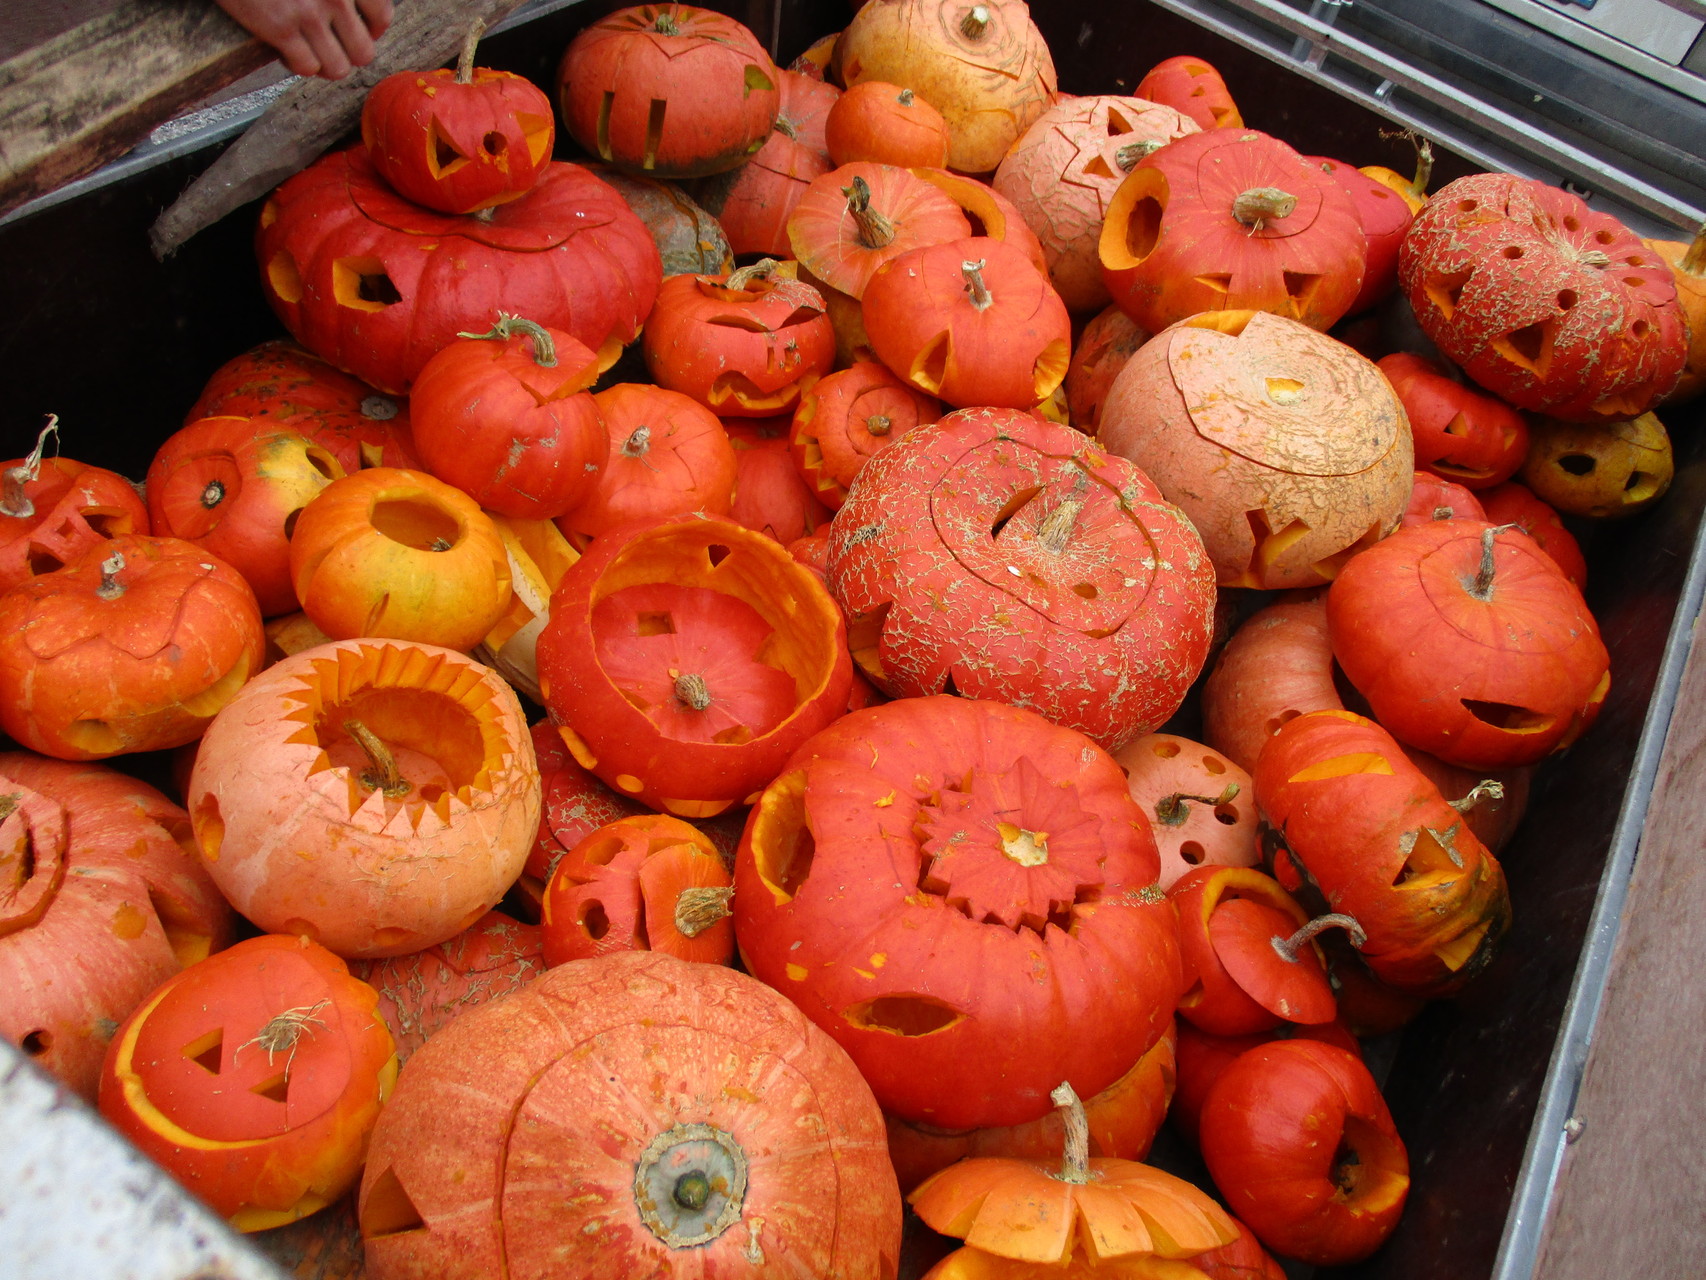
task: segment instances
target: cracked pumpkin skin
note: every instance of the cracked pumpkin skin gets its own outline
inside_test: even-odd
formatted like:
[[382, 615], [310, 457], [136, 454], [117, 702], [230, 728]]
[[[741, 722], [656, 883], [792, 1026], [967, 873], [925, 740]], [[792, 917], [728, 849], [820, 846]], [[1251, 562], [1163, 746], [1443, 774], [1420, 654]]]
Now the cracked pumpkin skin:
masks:
[[762, 796], [748, 823], [736, 864], [736, 933], [747, 970], [785, 993], [849, 1052], [887, 1112], [944, 1130], [1025, 1124], [1050, 1111], [1049, 1091], [1064, 1078], [1089, 1097], [1119, 1080], [1165, 1031], [1183, 983], [1173, 911], [1154, 884], [1160, 867], [1153, 839], [1116, 763], [1088, 739], [1020, 708], [935, 696], [852, 712], [807, 742]]

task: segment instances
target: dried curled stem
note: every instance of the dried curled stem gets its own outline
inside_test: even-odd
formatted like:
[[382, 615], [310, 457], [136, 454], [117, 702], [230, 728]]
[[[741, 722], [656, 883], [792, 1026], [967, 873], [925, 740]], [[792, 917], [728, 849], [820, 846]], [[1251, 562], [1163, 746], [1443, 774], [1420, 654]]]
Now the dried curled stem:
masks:
[[531, 343], [535, 362], [542, 367], [555, 367], [558, 361], [553, 338], [545, 327], [525, 317], [500, 311], [493, 328], [483, 333], [459, 331], [458, 337], [479, 340], [507, 340], [519, 334], [527, 337]]
[[737, 270], [729, 275], [724, 282], [724, 287], [731, 290], [748, 290], [754, 280], [767, 279], [780, 265], [776, 259], [767, 257], [746, 267]]
[[993, 297], [988, 288], [982, 273], [986, 265], [985, 258], [974, 261], [962, 261], [962, 271], [966, 291], [974, 308], [982, 312], [992, 305]]
[[1447, 802], [1458, 812], [1467, 813], [1483, 801], [1490, 800], [1496, 801], [1505, 798], [1506, 790], [1502, 783], [1493, 779], [1483, 779], [1461, 798]]
[[1344, 928], [1353, 946], [1360, 948], [1367, 940], [1365, 932], [1354, 917], [1340, 913], [1328, 913], [1314, 918], [1300, 928], [1288, 939], [1272, 938], [1272, 945], [1277, 954], [1288, 963], [1297, 964], [1301, 948], [1318, 934], [1330, 928]]
[[25, 491], [25, 486], [38, 478], [46, 441], [49, 435], [58, 436], [58, 418], [56, 414], [49, 414], [47, 423], [39, 434], [34, 448], [18, 465], [5, 470], [0, 488], [0, 515], [22, 518], [35, 516], [35, 506]]
[[269, 1066], [278, 1052], [288, 1052], [286, 1071], [290, 1069], [299, 1041], [304, 1034], [312, 1035], [312, 1028], [325, 1026], [324, 1021], [315, 1015], [330, 1003], [330, 999], [322, 999], [312, 1005], [289, 1008], [275, 1016], [262, 1026], [255, 1036], [237, 1047], [232, 1054], [233, 1066], [242, 1049], [255, 1045], [267, 1052]]
[[1194, 801], [1216, 807], [1229, 803], [1242, 791], [1238, 783], [1229, 783], [1218, 797], [1210, 797], [1185, 793], [1173, 793], [1158, 800], [1155, 806], [1156, 819], [1165, 826], [1178, 826], [1184, 823], [1189, 813], [1187, 801]]
[[485, 31], [485, 22], [481, 19], [476, 19], [466, 36], [459, 55], [455, 76], [456, 83], [467, 84], [471, 82], [476, 48]]

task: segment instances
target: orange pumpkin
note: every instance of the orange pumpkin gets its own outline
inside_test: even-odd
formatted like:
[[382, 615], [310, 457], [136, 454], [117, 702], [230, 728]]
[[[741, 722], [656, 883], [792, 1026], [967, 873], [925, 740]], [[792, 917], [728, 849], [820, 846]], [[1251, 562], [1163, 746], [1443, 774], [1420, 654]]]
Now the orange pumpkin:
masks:
[[120, 535], [150, 533], [147, 509], [131, 483], [116, 473], [61, 457], [43, 458], [47, 437], [58, 432], [57, 417], [51, 417], [30, 454], [0, 466], [0, 594], [28, 579], [60, 568], [100, 542]]
[[825, 131], [826, 146], [834, 166], [863, 161], [906, 167], [920, 166], [943, 167], [947, 162], [951, 138], [949, 127], [939, 111], [911, 89], [878, 80], [866, 80], [851, 85], [830, 110]]
[[1686, 319], [1689, 335], [1688, 353], [1681, 378], [1663, 403], [1671, 406], [1691, 401], [1706, 390], [1706, 223], [1690, 242], [1674, 241], [1645, 241], [1646, 245], [1670, 266], [1676, 285], [1678, 303]]
[[774, 538], [785, 546], [829, 523], [832, 513], [816, 496], [794, 461], [788, 434], [791, 419], [785, 417], [768, 420], [731, 420], [724, 424], [738, 464], [735, 497], [729, 517], [748, 528]]
[[1104, 401], [1117, 375], [1136, 350], [1152, 336], [1115, 305], [1110, 305], [1085, 325], [1077, 343], [1062, 386], [1066, 394], [1070, 424], [1091, 435], [1097, 434]]
[[28, 580], [0, 598], [0, 727], [25, 747], [63, 759], [86, 760], [174, 747], [196, 739], [263, 661], [264, 639], [254, 593], [237, 572], [202, 549], [179, 539], [131, 535], [97, 543], [61, 570]]
[[865, 1280], [895, 1280], [901, 1235], [901, 1205], [875, 1100], [844, 1054], [783, 997], [741, 973], [649, 952], [626, 952], [560, 966], [515, 994], [465, 1013], [417, 1052], [373, 1134], [358, 1209], [371, 1280], [432, 1276], [444, 1280], [485, 1280], [498, 1275], [630, 1276], [775, 1274]]
[[880, 362], [860, 361], [817, 382], [802, 398], [792, 420], [791, 443], [794, 459], [817, 499], [831, 509], [839, 509], [847, 497], [847, 490], [868, 459], [917, 425], [936, 422], [945, 410], [940, 401], [905, 384]]
[[253, 679], [209, 730], [195, 764], [186, 800], [198, 845], [213, 880], [244, 915], [270, 931], [303, 934], [348, 957], [380, 957], [422, 950], [462, 931], [496, 904], [521, 871], [539, 826], [540, 784], [530, 737], [517, 698], [494, 672], [451, 650], [397, 641], [362, 639], [321, 646], [287, 659]]
[[1149, 70], [1133, 91], [1135, 96], [1173, 107], [1205, 129], [1231, 129], [1243, 127], [1242, 117], [1220, 73], [1209, 62], [1187, 55], [1165, 59]]

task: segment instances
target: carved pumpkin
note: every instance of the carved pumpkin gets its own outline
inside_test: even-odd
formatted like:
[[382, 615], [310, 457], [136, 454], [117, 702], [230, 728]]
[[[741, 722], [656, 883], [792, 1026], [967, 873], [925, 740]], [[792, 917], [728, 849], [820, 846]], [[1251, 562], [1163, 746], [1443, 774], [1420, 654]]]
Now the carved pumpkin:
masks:
[[567, 47], [557, 71], [558, 97], [566, 130], [584, 150], [628, 171], [664, 178], [696, 177], [735, 168], [762, 148], [779, 110], [778, 70], [752, 32], [737, 20], [710, 10], [670, 2], [622, 9], [585, 26]]
[[468, 214], [516, 199], [531, 190], [551, 156], [555, 135], [552, 107], [546, 94], [523, 76], [473, 65], [479, 27], [466, 40], [456, 70], [399, 71], [382, 79], [369, 90], [361, 111], [361, 137], [379, 174], [405, 198], [446, 214]]
[[691, 514], [624, 528], [597, 540], [563, 579], [537, 649], [542, 693], [575, 759], [619, 791], [680, 817], [708, 817], [747, 802], [773, 778], [796, 747], [846, 708], [850, 673], [841, 614], [820, 584], [773, 540], [722, 518]]
[[1163, 60], [1148, 71], [1133, 91], [1134, 96], [1170, 106], [1194, 121], [1202, 130], [1242, 128], [1243, 120], [1220, 73], [1209, 63], [1187, 54]]
[[766, 259], [726, 276], [677, 276], [665, 283], [645, 327], [643, 347], [649, 371], [660, 386], [688, 395], [721, 417], [765, 417], [792, 412], [803, 390], [834, 365], [834, 333], [819, 293], [808, 284], [784, 277], [776, 260]]
[[30, 454], [2, 465], [0, 477], [0, 595], [34, 576], [53, 572], [111, 538], [150, 532], [147, 508], [131, 482], [117, 473], [62, 457], [44, 458], [43, 451], [49, 432], [57, 432], [57, 419], [51, 419]]
[[1046, 254], [1050, 280], [1072, 312], [1096, 311], [1111, 302], [1097, 253], [1101, 229], [1115, 192], [1140, 159], [1174, 140], [1200, 131], [1196, 123], [1171, 107], [1133, 97], [1093, 96], [1063, 100], [1038, 117], [1003, 159], [993, 181], [996, 189], [1015, 203], [1025, 221], [1040, 238]]
[[1275, 877], [1294, 889], [1307, 880], [1319, 889], [1330, 909], [1355, 919], [1365, 938], [1355, 947], [1378, 978], [1406, 993], [1430, 998], [1454, 993], [1489, 963], [1509, 923], [1510, 906], [1501, 867], [1429, 780], [1404, 758], [1393, 737], [1378, 725], [1348, 711], [1323, 710], [1300, 716], [1281, 727], [1264, 749], [1253, 774], [1258, 805], [1280, 838]]
[[407, 202], [379, 181], [363, 148], [328, 155], [281, 185], [262, 208], [256, 247], [265, 297], [295, 339], [333, 364], [390, 393], [404, 394], [427, 359], [465, 330], [488, 330], [501, 310], [519, 311], [539, 323], [569, 332], [594, 351], [610, 352], [636, 335], [655, 298], [662, 272], [657, 249], [646, 229], [614, 190], [577, 165], [553, 162], [530, 193], [497, 208], [490, 218], [436, 213]]
[[1102, 229], [1098, 252], [1111, 297], [1141, 326], [1155, 332], [1198, 312], [1249, 309], [1267, 311], [1324, 331], [1345, 315], [1361, 289], [1367, 248], [1355, 204], [1342, 187], [1284, 143], [1257, 131], [1215, 129], [1183, 138], [1141, 159], [1112, 197]]
[[186, 803], [206, 867], [236, 908], [264, 929], [310, 936], [342, 956], [372, 958], [416, 952], [458, 934], [495, 905], [519, 874], [538, 829], [541, 785], [520, 704], [497, 674], [449, 649], [394, 641], [359, 639], [318, 647], [288, 658], [253, 679], [209, 730], [192, 773]]
[[545, 964], [552, 966], [626, 950], [660, 950], [684, 960], [724, 965], [733, 957], [735, 943], [730, 907], [732, 880], [710, 838], [682, 820], [657, 813], [619, 819], [593, 831], [557, 862], [542, 901], [542, 923]]
[[[1229, 1065], [1250, 1049], [1278, 1040], [1301, 1038], [1334, 1045], [1360, 1058], [1362, 1053], [1357, 1039], [1341, 1020], [1311, 1025], [1283, 1022], [1268, 1030], [1237, 1036], [1214, 1035], [1184, 1021], [1179, 1024], [1176, 1057], [1176, 1089], [1167, 1118], [1173, 1129], [1195, 1146], [1199, 1144], [1199, 1127], [1203, 1105], [1215, 1082]], [[1342, 934], [1328, 933], [1321, 936], [1328, 940], [1342, 940]], [[1248, 1276], [1236, 1273], [1229, 1280], [1252, 1280]], [[1329, 969], [1336, 979], [1338, 970], [1329, 963]], [[1192, 1265], [1204, 1265], [1195, 1258]]]
[[1159, 863], [1145, 822], [1113, 761], [1081, 734], [1049, 723], [1033, 712], [986, 701], [933, 696], [905, 699], [845, 715], [800, 748], [759, 800], [746, 828], [736, 866], [736, 931], [747, 970], [785, 993], [848, 1050], [886, 1110], [909, 1121], [950, 1129], [1024, 1124], [1048, 1112], [1049, 1080], [1075, 1079], [1083, 1093], [1096, 1094], [1120, 1078], [1163, 1033], [1181, 987], [1172, 911], [1153, 885]]
[[32, 578], [0, 598], [0, 727], [21, 745], [61, 759], [86, 760], [175, 747], [196, 739], [263, 662], [264, 637], [253, 591], [236, 571], [200, 548], [178, 539], [132, 535], [99, 542], [61, 570]]
[[341, 959], [306, 938], [263, 936], [246, 940], [175, 975], [134, 1012], [116, 1036], [101, 1077], [100, 1111], [119, 1131], [240, 1231], [257, 1231], [293, 1222], [328, 1205], [355, 1185], [373, 1125], [397, 1077], [397, 1059], [389, 1031], [375, 1010], [377, 992], [351, 976]]
[[511, 604], [511, 582], [506, 551], [493, 523], [466, 494], [426, 473], [375, 467], [332, 482], [302, 511], [290, 542], [291, 577], [304, 611], [326, 634], [340, 640], [364, 636], [396, 638], [468, 650], [490, 632]]
[[1249, 867], [1259, 864], [1258, 825], [1250, 778], [1245, 770], [1191, 740], [1171, 734], [1148, 734], [1117, 750], [1113, 756], [1127, 776], [1129, 792], [1146, 813], [1161, 856], [1160, 888], [1167, 890], [1192, 868], [1203, 865]]
[[1026, 706], [1112, 749], [1154, 728], [1174, 712], [1207, 656], [1214, 596], [1212, 570], [1192, 528], [1140, 472], [1103, 452], [1079, 433], [1013, 410], [977, 409], [952, 413], [928, 430], [915, 431], [869, 460], [831, 527], [826, 577], [849, 619], [849, 642], [864, 673], [894, 697], [915, 697], [947, 691]]
[[1309, 156], [1306, 160], [1337, 182], [1354, 203], [1365, 239], [1366, 253], [1362, 285], [1345, 314], [1352, 316], [1358, 315], [1388, 298], [1397, 290], [1399, 247], [1413, 219], [1412, 209], [1398, 192], [1360, 170], [1342, 162], [1319, 156]]
[[212, 375], [185, 420], [186, 424], [207, 417], [230, 415], [275, 419], [332, 452], [346, 475], [370, 466], [420, 467], [413, 450], [407, 402], [383, 394], [292, 341], [275, 338], [227, 361]]
[[834, 168], [829, 160], [788, 131], [794, 127], [779, 114], [776, 127], [750, 161], [736, 169], [704, 179], [694, 186], [698, 201], [720, 222], [734, 253], [789, 257], [792, 252], [787, 230], [789, 220], [814, 181]]
[[1521, 467], [1521, 480], [1536, 496], [1560, 513], [1598, 519], [1625, 518], [1651, 506], [1668, 490], [1676, 469], [1669, 435], [1657, 416], [1648, 412], [1630, 420], [1583, 424], [1542, 417], [1534, 419], [1532, 441]]
[[227, 416], [197, 420], [169, 437], [153, 458], [146, 480], [151, 527], [158, 535], [179, 538], [206, 549], [239, 572], [255, 592], [263, 618], [292, 612], [300, 608], [290, 575], [289, 540], [303, 508], [344, 472], [331, 452], [296, 431], [268, 419]]
[[813, 278], [857, 300], [863, 297], [868, 282], [882, 265], [909, 250], [970, 235], [970, 224], [954, 199], [936, 185], [904, 169], [866, 162], [856, 162], [841, 166], [813, 182], [789, 221], [788, 230], [794, 256]]
[[1097, 438], [1110, 452], [1133, 461], [1188, 515], [1201, 534], [1222, 585], [1282, 589], [1330, 582], [1349, 558], [1395, 528], [1408, 500], [1413, 478], [1413, 451], [1403, 407], [1375, 366], [1345, 346], [1294, 321], [1257, 311], [1195, 316], [1150, 339], [1124, 366], [1105, 399]]
[[865, 80], [851, 85], [829, 112], [824, 136], [830, 159], [835, 167], [862, 160], [908, 168], [916, 166], [943, 167], [947, 162], [951, 139], [948, 123], [937, 109], [912, 89], [878, 80]]
[[1438, 364], [1407, 352], [1384, 356], [1377, 364], [1406, 408], [1416, 452], [1416, 467], [1474, 490], [1490, 488], [1509, 479], [1521, 465], [1529, 449], [1529, 429], [1522, 416], [1501, 401], [1451, 379]]
[[1060, 297], [1017, 247], [985, 237], [973, 237], [915, 250], [886, 262], [871, 278], [862, 301], [864, 327], [878, 356], [901, 380], [952, 405], [1028, 408], [1048, 398], [1064, 378], [1070, 355], [1070, 319]]
[[1529, 537], [1482, 523], [1446, 520], [1402, 531], [1354, 560], [1328, 594], [1328, 618], [1334, 653], [1350, 682], [1366, 699], [1382, 725], [1402, 740], [1458, 765], [1490, 769], [1530, 764], [1576, 740], [1596, 719], [1609, 686], [1608, 657], [1595, 622], [1578, 591]]
[[791, 443], [794, 459], [816, 498], [832, 510], [841, 508], [849, 487], [868, 459], [918, 425], [937, 422], [944, 410], [939, 400], [905, 384], [879, 362], [861, 360], [850, 368], [827, 375], [803, 395], [792, 420]]
[[1022, 0], [982, 0], [968, 6], [957, 0], [897, 0], [893, 3], [868, 4], [860, 10], [837, 43], [835, 58], [847, 87], [872, 79], [909, 87], [943, 114], [952, 136], [947, 165], [963, 173], [979, 174], [993, 171], [1012, 144], [1053, 101], [1058, 81], [1048, 47]]
[[1674, 279], [1666, 263], [1612, 216], [1591, 210], [1576, 196], [1540, 182], [1504, 174], [1479, 174], [1457, 180], [1436, 193], [1417, 217], [1402, 246], [1400, 268], [1404, 288], [1426, 337], [1480, 385], [1517, 407], [1577, 421], [1622, 420], [1644, 413], [1673, 389], [1686, 359], [1687, 334]]
[[68, 764], [23, 753], [0, 754], [0, 869], [9, 889], [0, 911], [0, 1034], [77, 1093], [93, 1103], [103, 1056], [118, 1025], [160, 982], [229, 943], [233, 922], [230, 910], [194, 856], [184, 812], [151, 787], [102, 766]]
[[541, 929], [491, 910], [457, 935], [426, 950], [381, 960], [352, 961], [351, 972], [379, 992], [377, 1010], [392, 1033], [400, 1066], [430, 1038], [465, 1010], [513, 992], [545, 972]]
[[609, 459], [592, 494], [556, 522], [564, 533], [583, 541], [600, 536], [617, 525], [663, 518], [689, 512], [724, 515], [731, 510], [737, 465], [733, 447], [716, 415], [686, 395], [648, 384], [618, 383], [593, 396], [609, 437]]
[[643, 805], [612, 790], [575, 761], [554, 724], [546, 718], [531, 727], [530, 732], [540, 770], [543, 796], [540, 825], [519, 886], [530, 900], [541, 901], [545, 887], [560, 859], [594, 830], [619, 819], [649, 812]]
[[487, 511], [515, 518], [546, 520], [563, 515], [590, 494], [609, 455], [608, 437], [589, 389], [601, 373], [598, 357], [571, 335], [505, 312], [490, 331], [462, 335], [430, 359], [416, 379], [411, 399], [416, 449], [434, 476], [461, 489]]
[[510, 571], [511, 599], [507, 609], [474, 649], [473, 657], [498, 671], [520, 693], [536, 702], [540, 701], [535, 650], [538, 636], [549, 616], [549, 602], [564, 573], [578, 558], [578, 554], [554, 523], [544, 520], [518, 520], [495, 515], [492, 522], [503, 543]]
[[1678, 301], [1687, 322], [1689, 343], [1683, 374], [1663, 403], [1673, 405], [1685, 403], [1699, 396], [1706, 387], [1706, 223], [1690, 242], [1648, 240], [1643, 243], [1670, 266], [1676, 284]]
[[655, 953], [629, 952], [561, 966], [510, 997], [467, 1012], [416, 1054], [374, 1132], [358, 1207], [371, 1280], [430, 1275], [447, 1280], [482, 1280], [497, 1275], [651, 1276], [694, 1271], [708, 1275], [785, 1274], [895, 1280], [901, 1235], [901, 1204], [884, 1142], [881, 1114], [846, 1056], [784, 999], [743, 974]]
[[1115, 378], [1134, 352], [1152, 336], [1115, 305], [1110, 305], [1087, 323], [1076, 345], [1062, 386], [1066, 394], [1071, 425], [1093, 436], [1098, 432], [1103, 404]]

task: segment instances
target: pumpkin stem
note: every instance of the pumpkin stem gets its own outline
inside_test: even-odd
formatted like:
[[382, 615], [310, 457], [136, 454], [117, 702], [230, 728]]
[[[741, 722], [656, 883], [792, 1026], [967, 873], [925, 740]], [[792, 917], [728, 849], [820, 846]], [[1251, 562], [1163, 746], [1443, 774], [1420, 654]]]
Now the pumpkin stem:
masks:
[[38, 478], [46, 440], [50, 433], [58, 437], [58, 418], [56, 414], [49, 414], [47, 423], [39, 434], [34, 448], [18, 465], [5, 470], [0, 488], [0, 514], [21, 518], [32, 517], [35, 513], [34, 504], [25, 492], [25, 486]]
[[1189, 811], [1185, 801], [1193, 801], [1217, 807], [1228, 803], [1240, 793], [1241, 787], [1236, 783], [1229, 783], [1218, 797], [1212, 797], [1182, 793], [1173, 793], [1157, 801], [1155, 808], [1157, 820], [1169, 827], [1182, 825], [1188, 816]]
[[1578, 261], [1584, 265], [1602, 269], [1608, 268], [1611, 264], [1611, 259], [1608, 253], [1600, 249], [1576, 250], [1575, 255]]
[[1437, 521], [1454, 518], [1456, 513], [1452, 507], [1448, 506], [1436, 506], [1432, 512], [1432, 519]]
[[1237, 221], [1255, 230], [1261, 229], [1269, 219], [1282, 219], [1290, 215], [1295, 209], [1298, 201], [1297, 197], [1276, 187], [1258, 187], [1244, 190], [1235, 198], [1232, 208], [1233, 215]]
[[1484, 602], [1490, 600], [1494, 583], [1494, 548], [1496, 535], [1517, 528], [1513, 523], [1499, 526], [1491, 526], [1483, 530], [1481, 541], [1481, 559], [1477, 574], [1473, 580], [1465, 583], [1466, 588], [1473, 597]]
[[375, 394], [363, 399], [358, 409], [365, 418], [378, 421], [386, 421], [395, 418], [398, 412], [398, 404], [387, 396]]
[[990, 21], [990, 12], [986, 6], [979, 4], [971, 8], [960, 23], [960, 32], [970, 39], [978, 39], [983, 35]]
[[1691, 276], [1706, 276], [1706, 221], [1697, 231], [1688, 249], [1679, 261], [1678, 268]]
[[870, 207], [871, 191], [867, 182], [863, 177], [855, 176], [849, 187], [841, 189], [847, 198], [847, 208], [857, 227], [857, 239], [864, 248], [873, 249], [885, 247], [893, 241], [895, 234], [893, 223], [884, 215]]
[[865, 423], [868, 434], [879, 437], [888, 435], [892, 429], [892, 420], [886, 415], [878, 414], [868, 416]]
[[267, 1052], [269, 1065], [276, 1053], [288, 1050], [291, 1058], [287, 1059], [287, 1072], [293, 1060], [298, 1042], [304, 1033], [312, 1034], [311, 1027], [324, 1027], [324, 1021], [314, 1015], [330, 1003], [330, 999], [323, 999], [310, 1006], [300, 1006], [286, 1009], [265, 1023], [254, 1037], [240, 1045], [232, 1053], [233, 1066], [243, 1048], [255, 1044]]
[[1406, 131], [1415, 148], [1416, 160], [1412, 182], [1412, 186], [1417, 196], [1425, 195], [1432, 176], [1434, 157], [1431, 141], [1426, 137], [1414, 131]]
[[915, 100], [914, 91], [909, 88], [902, 88], [897, 96], [897, 103], [904, 107], [909, 107], [913, 105]]
[[1065, 1129], [1065, 1140], [1061, 1173], [1057, 1176], [1061, 1181], [1076, 1185], [1083, 1185], [1089, 1182], [1089, 1128], [1082, 1102], [1069, 1082], [1064, 1082], [1051, 1091], [1051, 1099], [1062, 1112]]
[[680, 28], [673, 10], [666, 10], [658, 13], [654, 23], [654, 29], [659, 33], [671, 36], [680, 35]]
[[342, 727], [362, 747], [371, 765], [358, 776], [359, 784], [368, 790], [379, 790], [388, 798], [398, 798], [412, 790], [412, 784], [402, 777], [393, 754], [383, 741], [358, 719], [345, 720]]
[[677, 676], [673, 687], [677, 698], [694, 711], [704, 711], [712, 704], [712, 698], [707, 683], [702, 675], [694, 673]]
[[476, 47], [485, 30], [485, 22], [481, 19], [476, 19], [469, 30], [461, 49], [455, 75], [455, 82], [459, 84], [471, 83]]
[[1367, 942], [1366, 933], [1354, 917], [1340, 913], [1331, 913], [1316, 917], [1301, 927], [1288, 939], [1275, 937], [1270, 940], [1277, 954], [1288, 963], [1297, 964], [1301, 948], [1318, 934], [1330, 928], [1344, 928], [1353, 946], [1359, 948]]
[[710, 887], [685, 888], [678, 897], [674, 919], [675, 927], [684, 937], [693, 938], [722, 919], [729, 917], [732, 913], [729, 903], [734, 891], [732, 887]]
[[672, 1198], [679, 1207], [693, 1213], [700, 1212], [709, 1200], [711, 1192], [711, 1182], [702, 1170], [691, 1170], [678, 1176], [672, 1190]]
[[962, 261], [962, 270], [967, 292], [974, 308], [980, 312], [985, 310], [993, 303], [993, 298], [982, 275], [987, 260], [982, 259], [974, 261]]
[[731, 273], [723, 283], [723, 287], [730, 290], [748, 290], [752, 281], [767, 279], [780, 265], [776, 259], [766, 257], [755, 263]]
[[624, 457], [637, 458], [643, 457], [648, 451], [651, 435], [651, 427], [643, 425], [634, 430], [621, 447]]
[[1161, 144], [1153, 141], [1137, 141], [1122, 146], [1115, 153], [1115, 163], [1122, 172], [1130, 173], [1138, 162], [1160, 148]]
[[1075, 528], [1076, 521], [1084, 506], [1084, 494], [1088, 486], [1088, 477], [1081, 472], [1077, 478], [1070, 493], [1042, 518], [1038, 528], [1038, 541], [1046, 551], [1057, 555], [1063, 552]]
[[104, 600], [113, 600], [124, 594], [125, 589], [116, 576], [125, 568], [126, 562], [122, 553], [116, 551], [100, 564], [102, 576], [96, 591], [97, 596]]
[[500, 311], [493, 328], [483, 333], [459, 331], [457, 337], [476, 340], [507, 340], [520, 334], [531, 340], [535, 362], [542, 367], [555, 367], [558, 362], [553, 339], [545, 327], [524, 317]]
[[774, 121], [773, 129], [791, 140], [798, 140], [798, 129], [794, 122], [784, 114], [779, 113]]
[[1506, 793], [1503, 784], [1493, 779], [1484, 779], [1476, 784], [1471, 790], [1458, 800], [1448, 801], [1452, 808], [1465, 813], [1472, 809], [1484, 800], [1502, 800]]

